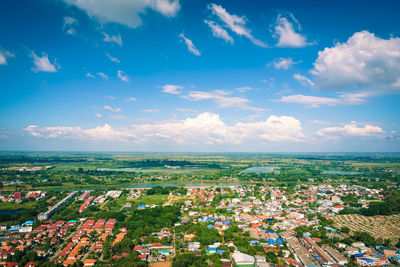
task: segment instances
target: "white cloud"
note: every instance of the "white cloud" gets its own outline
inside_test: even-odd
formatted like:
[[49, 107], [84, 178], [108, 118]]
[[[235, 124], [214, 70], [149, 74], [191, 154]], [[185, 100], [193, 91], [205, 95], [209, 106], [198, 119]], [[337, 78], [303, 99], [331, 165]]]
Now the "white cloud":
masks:
[[56, 65], [51, 63], [48, 58], [48, 56], [46, 53], [42, 53], [42, 57], [37, 56], [32, 50], [31, 55], [32, 56], [34, 61], [33, 60], [34, 67], [31, 69], [35, 72], [57, 72]]
[[293, 76], [301, 85], [306, 86], [314, 86], [314, 82], [313, 82], [308, 78], [307, 77], [297, 73]]
[[253, 141], [260, 143], [301, 142], [308, 141], [302, 132], [301, 122], [294, 118], [287, 116], [270, 116], [264, 121], [243, 123], [239, 122], [231, 126], [226, 125], [221, 119], [219, 115], [205, 112], [200, 114], [195, 117], [182, 120], [177, 120], [154, 122], [146, 124], [136, 124], [127, 126], [117, 130], [106, 124], [98, 127], [84, 130], [79, 127], [40, 127], [33, 125], [26, 127], [24, 130], [33, 136], [47, 139], [58, 138], [103, 141], [122, 141], [134, 143], [151, 143], [157, 140], [165, 140], [174, 142], [178, 144], [229, 144], [236, 145]]
[[118, 69], [117, 74], [119, 79], [125, 82], [129, 82], [130, 81], [129, 76], [124, 73], [123, 71], [119, 70]]
[[346, 105], [361, 105], [367, 103], [367, 99], [365, 99], [371, 95], [364, 93], [342, 93], [337, 97], [321, 97], [315, 96], [299, 95], [295, 95], [283, 96], [278, 102], [291, 103], [296, 103], [301, 104], [312, 107], [317, 107], [323, 105], [331, 106]]
[[146, 109], [142, 110], [142, 112], [149, 113], [155, 113], [160, 112], [160, 110], [155, 108], [151, 109]]
[[287, 17], [281, 14], [277, 17], [274, 28], [274, 37], [279, 39], [277, 45], [279, 47], [303, 47], [311, 44], [306, 41], [306, 37], [295, 31], [294, 24], [297, 26], [297, 30], [301, 30], [300, 25], [293, 15], [290, 12]]
[[330, 138], [337, 139], [343, 136], [350, 137], [364, 136], [365, 137], [384, 137], [386, 132], [380, 127], [368, 124], [362, 125], [354, 121], [350, 123], [343, 126], [331, 127], [324, 128], [319, 130], [316, 134], [320, 136]]
[[290, 68], [292, 65], [297, 64], [300, 62], [296, 62], [291, 58], [282, 58], [282, 57], [278, 59], [273, 61], [272, 63], [275, 69], [282, 69], [286, 70]]
[[7, 63], [7, 58], [11, 58], [15, 56], [14, 54], [6, 50], [1, 50], [0, 48], [0, 65], [6, 65]]
[[253, 89], [253, 88], [249, 86], [245, 86], [243, 87], [235, 88], [240, 92], [245, 92]]
[[113, 100], [117, 99], [117, 97], [113, 96], [104, 96], [105, 98]]
[[105, 53], [108, 58], [113, 62], [120, 63], [120, 60], [116, 57], [112, 57], [109, 53]]
[[241, 16], [233, 15], [229, 14], [221, 5], [218, 5], [213, 3], [209, 5], [208, 4], [208, 9], [222, 21], [226, 27], [230, 29], [233, 32], [241, 36], [245, 36], [247, 38], [254, 44], [261, 47], [267, 47], [267, 45], [260, 40], [256, 38], [251, 34], [251, 30], [246, 27], [246, 22], [247, 20], [245, 16]]
[[119, 44], [117, 45], [122, 46], [122, 39], [120, 34], [116, 35], [108, 35], [107, 33], [103, 32], [104, 38], [103, 40], [106, 42], [109, 42]]
[[27, 131], [31, 135], [37, 137], [48, 139], [58, 138], [73, 139], [78, 139], [98, 141], [123, 141], [127, 139], [124, 139], [130, 136], [125, 133], [121, 133], [112, 129], [110, 125], [106, 124], [103, 126], [97, 126], [99, 127], [83, 130], [79, 127], [68, 127], [64, 126], [56, 127], [45, 127], [41, 128], [35, 125], [30, 125], [23, 130]]
[[322, 51], [318, 52], [318, 57], [314, 64], [314, 68], [310, 72], [316, 77], [316, 84], [319, 88], [326, 89], [342, 90], [347, 89], [354, 89], [378, 91], [382, 94], [387, 93], [399, 92], [400, 88], [400, 80], [399, 76], [400, 70], [400, 38], [391, 37], [390, 39], [382, 39], [367, 31], [362, 31], [353, 34], [345, 43], [337, 43], [334, 47], [326, 48]]
[[185, 43], [189, 51], [193, 54], [197, 56], [200, 56], [201, 54], [199, 50], [198, 50], [190, 39], [186, 37], [184, 37], [186, 36], [182, 33], [178, 35]]
[[129, 102], [133, 102], [137, 100], [135, 97], [130, 97], [126, 100]]
[[218, 24], [216, 22], [208, 20], [204, 20], [204, 21], [210, 28], [212, 32], [214, 37], [220, 38], [224, 40], [229, 43], [233, 44], [234, 42], [233, 38], [231, 37], [227, 31]]
[[121, 112], [122, 110], [122, 109], [118, 107], [116, 108], [112, 108], [111, 106], [105, 105], [104, 108], [105, 109], [112, 112]]
[[135, 28], [141, 25], [142, 23], [141, 15], [146, 13], [146, 9], [150, 8], [168, 17], [174, 17], [180, 9], [180, 5], [179, 0], [137, 0], [133, 1], [125, 0], [95, 0], [97, 1], [89, 0], [63, 0], [67, 3], [75, 6], [86, 12], [91, 17], [95, 18], [101, 23], [116, 23], [124, 25], [131, 28]]
[[197, 91], [190, 91], [188, 95], [182, 97], [193, 101], [212, 100], [217, 103], [219, 107], [224, 108], [238, 108], [246, 110], [250, 110], [258, 112], [266, 111], [266, 109], [249, 106], [250, 100], [246, 99], [248, 98], [229, 96], [230, 92], [219, 90], [215, 90], [211, 92]]
[[76, 27], [78, 24], [78, 20], [76, 18], [70, 17], [64, 17], [63, 20], [63, 24], [62, 29], [69, 35], [76, 35], [75, 25]]
[[169, 84], [162, 86], [162, 92], [170, 94], [178, 95], [182, 92], [179, 90], [183, 89], [183, 87], [178, 85], [167, 85]]
[[95, 76], [89, 72], [87, 72], [86, 77], [93, 78], [95, 78]]
[[103, 118], [102, 114], [98, 113], [96, 113], [96, 117], [99, 118]]
[[105, 73], [101, 72], [98, 72], [97, 75], [104, 79], [108, 79], [108, 77]]

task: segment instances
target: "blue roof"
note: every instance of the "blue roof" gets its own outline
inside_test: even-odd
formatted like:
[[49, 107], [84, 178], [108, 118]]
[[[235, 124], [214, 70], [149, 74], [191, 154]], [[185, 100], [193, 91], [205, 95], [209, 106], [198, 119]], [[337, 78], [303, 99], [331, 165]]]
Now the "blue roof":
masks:
[[359, 259], [367, 262], [368, 263], [373, 263], [374, 261], [374, 260], [367, 258], [359, 258]]
[[274, 233], [276, 232], [269, 230], [267, 230], [266, 233], [276, 234]]
[[275, 242], [275, 240], [273, 239], [268, 239], [268, 244], [269, 244], [273, 245]]
[[137, 206], [141, 207], [145, 207], [147, 205], [143, 204], [140, 204]]
[[214, 228], [214, 226], [210, 224], [206, 227], [210, 228]]
[[32, 221], [27, 221], [23, 224], [29, 225], [33, 225], [35, 223]]
[[229, 221], [224, 221], [223, 224], [228, 225], [230, 225], [231, 222]]
[[278, 245], [283, 245], [283, 242], [281, 238], [277, 238], [276, 241]]
[[219, 254], [222, 254], [226, 251], [224, 250], [217, 250], [216, 252]]

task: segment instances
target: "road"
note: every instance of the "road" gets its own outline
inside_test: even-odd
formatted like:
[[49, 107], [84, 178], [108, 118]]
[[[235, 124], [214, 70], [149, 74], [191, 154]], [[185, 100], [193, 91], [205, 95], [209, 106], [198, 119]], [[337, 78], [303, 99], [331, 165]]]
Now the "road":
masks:
[[[69, 239], [73, 237], [78, 230], [80, 229], [83, 224], [83, 221], [81, 221], [78, 226], [77, 226], [75, 231], [71, 232], [70, 235], [69, 235], [65, 238], [63, 238], [64, 241]], [[59, 255], [62, 250], [62, 246], [60, 245], [55, 253], [50, 259], [52, 261], [54, 261], [58, 255]]]

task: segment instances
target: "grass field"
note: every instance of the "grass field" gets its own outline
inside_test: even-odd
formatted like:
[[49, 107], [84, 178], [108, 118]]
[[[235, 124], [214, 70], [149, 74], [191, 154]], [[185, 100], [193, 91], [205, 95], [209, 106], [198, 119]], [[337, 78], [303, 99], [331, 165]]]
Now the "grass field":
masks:
[[168, 200], [168, 195], [144, 195], [133, 201], [136, 204], [143, 204], [150, 205], [154, 204], [156, 205], [160, 205], [164, 203]]
[[0, 211], [10, 210], [14, 210], [25, 209], [30, 208], [35, 205], [35, 201], [31, 201], [27, 202], [18, 204], [13, 202], [1, 202], [0, 205]]

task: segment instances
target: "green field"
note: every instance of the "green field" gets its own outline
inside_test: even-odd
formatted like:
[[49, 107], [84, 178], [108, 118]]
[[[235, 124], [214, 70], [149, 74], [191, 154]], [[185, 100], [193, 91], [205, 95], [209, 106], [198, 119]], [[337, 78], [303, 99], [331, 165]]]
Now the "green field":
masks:
[[168, 195], [143, 195], [134, 201], [135, 204], [143, 204], [150, 205], [154, 204], [156, 205], [160, 205], [164, 203], [168, 200]]

